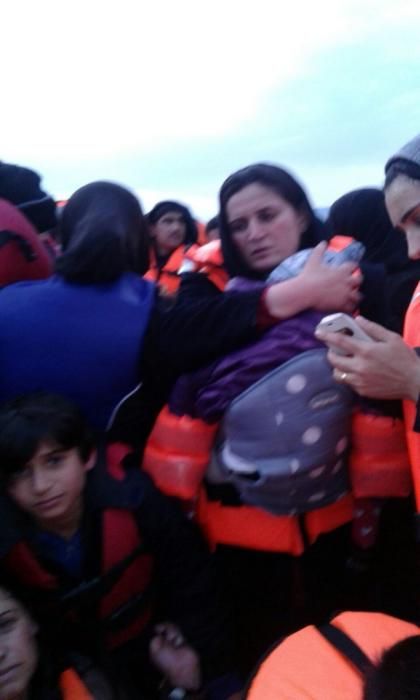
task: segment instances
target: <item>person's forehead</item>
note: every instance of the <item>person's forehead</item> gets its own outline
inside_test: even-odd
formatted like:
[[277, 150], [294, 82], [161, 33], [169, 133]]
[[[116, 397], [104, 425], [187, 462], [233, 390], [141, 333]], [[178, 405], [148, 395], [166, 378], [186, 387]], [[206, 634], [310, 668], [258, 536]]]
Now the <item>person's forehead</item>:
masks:
[[420, 205], [420, 182], [401, 175], [396, 178], [385, 192], [385, 199], [388, 212], [394, 226], [400, 225], [407, 214], [417, 206]]
[[53, 453], [64, 449], [54, 441], [50, 439], [41, 440], [37, 447], [36, 451], [32, 459], [41, 459]]
[[160, 219], [160, 221], [164, 220], [175, 219], [180, 220], [184, 220], [184, 216], [182, 212], [174, 211], [167, 211]]
[[245, 216], [252, 213], [256, 210], [261, 209], [275, 205], [283, 204], [287, 204], [286, 200], [279, 194], [261, 183], [250, 183], [231, 196], [227, 203], [227, 213], [228, 219], [232, 220], [238, 216]]
[[9, 592], [4, 589], [0, 588], [0, 616], [10, 610], [17, 611], [19, 608], [17, 601], [13, 598]]

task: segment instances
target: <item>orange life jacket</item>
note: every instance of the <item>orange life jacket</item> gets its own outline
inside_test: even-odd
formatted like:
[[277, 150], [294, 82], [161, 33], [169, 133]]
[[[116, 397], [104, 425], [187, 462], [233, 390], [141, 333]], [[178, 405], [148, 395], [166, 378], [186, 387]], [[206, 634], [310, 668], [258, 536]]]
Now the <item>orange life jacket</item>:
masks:
[[222, 253], [220, 240], [214, 240], [198, 248], [190, 248], [186, 253], [185, 258], [193, 263], [193, 270], [205, 274], [210, 280], [220, 291], [224, 290], [229, 279], [229, 276], [224, 266], [224, 262]]
[[185, 258], [187, 252], [198, 248], [198, 246], [194, 244], [189, 246], [182, 245], [177, 247], [162, 267], [158, 267], [156, 256], [152, 248], [150, 253], [151, 261], [149, 269], [145, 274], [144, 278], [158, 284], [162, 294], [168, 295], [172, 295], [176, 294], [180, 284], [181, 279], [180, 274]]
[[[413, 430], [416, 413], [416, 405], [411, 401], [404, 401], [404, 412], [407, 440], [410, 458], [417, 512], [420, 512], [420, 434]], [[404, 338], [407, 344], [411, 347], [420, 347], [420, 282], [416, 289], [407, 311], [404, 327]]]
[[[363, 673], [314, 626], [308, 626], [285, 639], [262, 662], [249, 684], [248, 689], [244, 697], [248, 700], [277, 700], [281, 699], [306, 700], [362, 700], [363, 686]], [[345, 612], [335, 617], [331, 624], [346, 634], [368, 658], [374, 666], [384, 651], [407, 637], [420, 634], [420, 628], [413, 624], [379, 613], [357, 612]]]
[[[152, 557], [141, 550], [141, 538], [136, 520], [131, 512], [117, 508], [110, 508], [102, 512], [102, 577], [106, 580], [107, 575], [113, 577], [113, 581], [99, 596], [99, 616], [104, 623], [115, 621], [122, 612], [130, 606], [130, 602], [140, 599], [142, 594], [147, 594], [151, 584], [153, 565]], [[14, 545], [2, 561], [2, 567], [13, 576], [15, 580], [24, 586], [40, 591], [45, 590], [56, 591], [59, 586], [58, 578], [45, 569], [25, 540]], [[137, 610], [133, 609], [129, 620], [124, 619], [121, 625], [116, 624], [114, 630], [111, 624], [106, 634], [107, 646], [111, 649], [116, 648], [140, 634], [150, 620], [152, 613], [150, 603], [147, 602]], [[118, 479], [121, 474], [120, 461], [127, 454], [128, 448], [119, 444], [111, 446], [107, 453], [109, 462], [113, 462], [109, 472]]]
[[93, 696], [75, 670], [69, 668], [62, 672], [59, 679], [59, 686], [63, 699], [64, 700], [94, 700]]
[[[209, 463], [212, 444], [218, 427], [187, 416], [175, 416], [166, 405], [158, 416], [144, 452], [143, 467], [152, 477], [159, 488], [168, 495], [182, 499], [189, 504], [196, 503], [196, 516], [211, 546], [222, 544], [267, 551], [284, 552], [299, 556], [304, 550], [305, 543], [312, 544], [320, 535], [330, 532], [352, 520], [353, 510], [353, 497], [395, 497], [408, 495], [411, 490], [410, 470], [402, 422], [383, 416], [355, 412], [352, 425], [352, 440], [354, 447], [349, 464], [353, 493], [328, 506], [311, 511], [300, 518], [274, 515], [252, 506], [231, 506], [208, 498], [204, 489], [200, 488]], [[196, 269], [212, 278], [214, 271], [219, 276], [222, 262], [220, 241], [214, 241], [187, 255], [196, 265]], [[354, 240], [345, 236], [336, 236], [329, 243], [330, 249], [339, 252]]]

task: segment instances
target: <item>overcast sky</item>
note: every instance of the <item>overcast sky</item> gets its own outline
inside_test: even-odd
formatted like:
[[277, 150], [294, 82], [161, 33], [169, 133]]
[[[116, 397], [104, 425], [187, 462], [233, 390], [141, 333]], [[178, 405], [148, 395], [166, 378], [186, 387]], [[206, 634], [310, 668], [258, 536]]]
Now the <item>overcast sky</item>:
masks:
[[43, 174], [45, 187], [59, 198], [94, 179], [110, 179], [127, 185], [138, 193], [146, 210], [161, 198], [179, 198], [191, 205], [197, 216], [207, 218], [216, 212], [218, 190], [225, 177], [243, 165], [263, 160], [284, 165], [301, 179], [316, 206], [328, 205], [338, 196], [355, 187], [382, 183], [384, 161], [403, 143], [420, 131], [420, 0], [166, 0], [89, 0], [21, 2], [17, 0], [2, 8], [0, 143], [0, 159], [31, 166]]

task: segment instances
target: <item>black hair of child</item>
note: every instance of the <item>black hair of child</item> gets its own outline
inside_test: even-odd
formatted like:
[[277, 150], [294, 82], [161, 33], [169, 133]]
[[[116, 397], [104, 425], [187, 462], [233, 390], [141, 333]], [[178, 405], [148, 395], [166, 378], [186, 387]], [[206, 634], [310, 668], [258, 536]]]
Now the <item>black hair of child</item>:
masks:
[[407, 638], [396, 644], [386, 651], [383, 655], [379, 665], [370, 672], [367, 677], [363, 696], [364, 700], [418, 700], [420, 696], [420, 635], [416, 635]]
[[87, 461], [94, 447], [93, 436], [82, 414], [76, 406], [63, 397], [43, 392], [37, 392], [18, 397], [3, 404], [0, 408], [0, 477], [4, 484], [10, 477], [22, 470], [35, 454], [41, 442], [45, 441], [64, 450], [76, 448], [82, 461]]

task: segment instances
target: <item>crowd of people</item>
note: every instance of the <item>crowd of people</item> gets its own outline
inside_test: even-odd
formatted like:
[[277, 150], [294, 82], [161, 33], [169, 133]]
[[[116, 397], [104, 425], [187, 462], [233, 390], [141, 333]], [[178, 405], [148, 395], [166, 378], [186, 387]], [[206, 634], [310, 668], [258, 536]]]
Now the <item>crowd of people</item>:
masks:
[[[418, 135], [386, 162], [384, 189], [364, 188], [343, 195], [331, 205], [326, 222], [317, 216], [302, 185], [285, 168], [261, 162], [232, 173], [220, 187], [218, 214], [204, 226], [183, 202], [160, 201], [145, 215], [136, 196], [120, 184], [101, 181], [83, 185], [63, 204], [41, 189], [41, 178], [29, 168], [0, 162], [0, 584], [0, 700], [143, 700], [187, 698], [206, 700], [301, 700], [408, 700], [420, 696], [420, 614], [417, 531], [420, 508], [420, 361], [419, 357], [420, 207], [420, 139]], [[321, 320], [331, 314], [354, 318], [365, 336], [327, 331]]]

